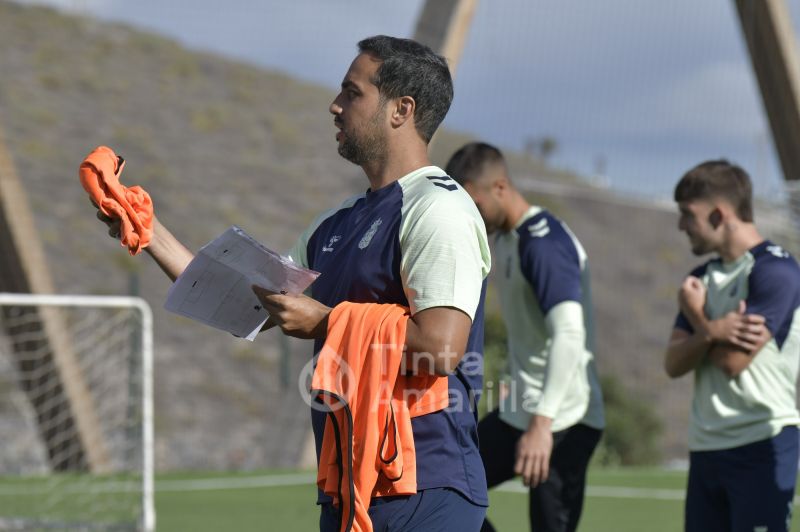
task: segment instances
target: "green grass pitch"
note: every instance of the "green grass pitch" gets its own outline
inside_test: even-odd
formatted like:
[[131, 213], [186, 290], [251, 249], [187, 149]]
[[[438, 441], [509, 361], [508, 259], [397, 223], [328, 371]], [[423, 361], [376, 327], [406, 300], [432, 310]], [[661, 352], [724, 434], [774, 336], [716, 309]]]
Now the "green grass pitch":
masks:
[[[156, 504], [158, 532], [166, 532], [235, 530], [239, 532], [273, 530], [297, 531], [316, 530], [318, 526], [318, 510], [314, 504], [315, 492], [312, 473], [291, 471], [245, 473], [195, 473], [158, 475], [156, 485]], [[601, 470], [590, 470], [585, 506], [580, 528], [580, 532], [674, 532], [682, 529], [683, 496], [686, 480], [686, 473], [648, 469]], [[527, 494], [518, 482], [490, 492], [489, 515], [498, 530], [506, 532], [527, 531]], [[26, 481], [21, 479], [0, 479], [0, 515], [11, 509], [25, 504]], [[794, 518], [792, 530], [800, 530], [800, 519]]]
[[[318, 511], [314, 505], [315, 487], [306, 485], [188, 492], [158, 492], [156, 497], [159, 529], [165, 531], [191, 530], [195, 531], [232, 530], [243, 531], [282, 530], [316, 530], [318, 525]], [[686, 481], [686, 473], [646, 469], [624, 469], [620, 470], [592, 470], [588, 482], [589, 489], [579, 530], [583, 532], [674, 532], [682, 529], [683, 493]], [[493, 490], [490, 494], [489, 516], [498, 529], [507, 532], [528, 531], [527, 518], [526, 494], [507, 490]], [[800, 519], [794, 518], [793, 529], [800, 530]], [[187, 478], [170, 476], [169, 479]]]

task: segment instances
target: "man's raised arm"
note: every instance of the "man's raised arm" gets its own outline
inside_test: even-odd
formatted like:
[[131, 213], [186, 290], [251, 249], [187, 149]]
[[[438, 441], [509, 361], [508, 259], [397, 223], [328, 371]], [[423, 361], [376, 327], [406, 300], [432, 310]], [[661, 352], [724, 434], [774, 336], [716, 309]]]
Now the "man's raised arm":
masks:
[[[173, 282], [177, 279], [194, 257], [193, 253], [188, 250], [154, 215], [153, 220], [153, 236], [149, 246], [144, 248]], [[111, 237], [119, 240], [120, 234], [120, 220], [108, 217], [98, 210], [97, 218], [108, 226], [108, 232]]]

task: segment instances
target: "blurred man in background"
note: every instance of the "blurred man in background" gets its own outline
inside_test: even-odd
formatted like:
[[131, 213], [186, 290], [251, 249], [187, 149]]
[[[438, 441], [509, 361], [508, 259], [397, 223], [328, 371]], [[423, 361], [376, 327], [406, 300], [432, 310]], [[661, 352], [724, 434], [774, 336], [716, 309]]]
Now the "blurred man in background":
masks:
[[[604, 428], [602, 398], [593, 360], [593, 327], [587, 258], [582, 246], [566, 225], [543, 208], [530, 205], [511, 183], [503, 156], [497, 148], [483, 143], [470, 143], [458, 150], [447, 163], [446, 172], [461, 183], [474, 200], [490, 234], [497, 233], [494, 248], [494, 261], [497, 266], [496, 278], [503, 317], [507, 328], [509, 389], [497, 408], [479, 423], [480, 450], [490, 488], [519, 475], [529, 490], [530, 528], [535, 531], [575, 531], [582, 509], [587, 466]], [[482, 530], [495, 530], [487, 519]]]
[[[453, 94], [451, 77], [445, 60], [423, 45], [407, 39], [378, 36], [360, 41], [358, 54], [341, 83], [341, 90], [330, 107], [340, 156], [363, 168], [371, 188], [316, 219], [290, 252], [295, 262], [322, 273], [312, 286], [311, 297], [294, 297], [255, 290], [271, 316], [268, 323], [295, 337], [315, 339], [315, 353], [322, 347], [327, 333], [327, 319], [332, 307], [342, 302], [399, 304], [410, 308], [405, 345], [409, 354], [430, 354], [409, 365], [427, 374], [448, 375], [450, 408], [411, 419], [416, 455], [417, 495], [372, 498], [368, 512], [376, 530], [478, 531], [488, 506], [484, 473], [478, 450], [476, 410], [482, 382], [483, 301], [490, 262], [487, 239], [481, 218], [469, 196], [428, 159], [427, 145], [449, 109]], [[169, 276], [175, 280], [193, 257], [157, 220], [154, 237], [148, 251]], [[317, 503], [321, 505], [320, 530], [339, 531], [342, 516], [329, 497], [320, 491]], [[312, 423], [319, 457], [327, 413], [312, 408]], [[112, 234], [118, 234], [118, 227], [106, 218]], [[469, 368], [460, 360], [469, 352]]]
[[770, 531], [789, 530], [798, 462], [798, 412], [795, 405], [800, 347], [800, 267], [784, 249], [763, 238], [754, 224], [751, 180], [744, 170], [723, 160], [705, 162], [687, 172], [676, 186], [674, 196], [680, 211], [679, 229], [686, 233], [694, 255], [713, 253], [717, 256], [692, 271], [682, 284], [678, 293], [679, 311], [665, 356], [665, 370], [673, 379], [694, 371], [694, 394], [689, 431], [690, 467], [685, 512], [685, 527], [688, 532], [740, 531]]

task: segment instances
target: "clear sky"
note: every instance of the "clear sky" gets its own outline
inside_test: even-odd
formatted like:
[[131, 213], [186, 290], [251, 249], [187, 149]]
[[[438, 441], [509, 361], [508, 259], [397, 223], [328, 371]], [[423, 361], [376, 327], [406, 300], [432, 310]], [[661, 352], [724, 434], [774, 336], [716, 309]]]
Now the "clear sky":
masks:
[[[559, 144], [551, 162], [589, 176], [601, 167], [610, 185], [621, 190], [649, 196], [668, 196], [675, 182], [686, 169], [707, 158], [726, 157], [744, 166], [753, 175], [758, 194], [769, 197], [781, 192], [782, 180], [733, 0], [480, 0], [456, 79], [456, 98], [445, 124], [505, 147], [522, 148], [528, 138], [553, 137]], [[411, 37], [422, 0], [226, 0], [28, 0], [22, 3], [45, 3], [105, 19], [118, 20], [166, 34], [191, 47], [210, 50], [284, 72], [335, 89], [356, 52], [355, 42], [366, 36], [381, 33]], [[787, 0], [795, 17], [800, 10], [800, 0]]]

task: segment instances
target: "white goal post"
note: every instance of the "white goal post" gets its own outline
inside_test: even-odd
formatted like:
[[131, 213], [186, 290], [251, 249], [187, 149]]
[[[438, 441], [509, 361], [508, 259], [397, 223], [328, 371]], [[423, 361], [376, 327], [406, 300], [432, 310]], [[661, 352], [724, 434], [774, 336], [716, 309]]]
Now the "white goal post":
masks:
[[142, 298], [117, 296], [49, 295], [0, 293], [0, 429], [4, 442], [0, 449], [0, 529], [140, 530], [150, 532], [155, 529], [154, 489], [153, 378], [153, 319], [150, 307]]

